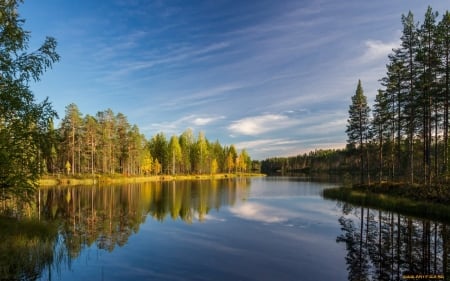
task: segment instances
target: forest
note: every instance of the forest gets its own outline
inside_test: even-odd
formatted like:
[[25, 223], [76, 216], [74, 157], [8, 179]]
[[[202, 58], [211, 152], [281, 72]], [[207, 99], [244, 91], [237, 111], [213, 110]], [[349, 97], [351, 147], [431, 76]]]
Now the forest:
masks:
[[246, 172], [251, 170], [252, 164], [251, 158], [245, 149], [238, 152], [234, 145], [222, 146], [218, 140], [212, 142], [207, 139], [203, 132], [199, 132], [196, 137], [191, 129], [187, 129], [180, 136], [172, 135], [169, 139], [161, 132], [147, 140], [136, 125], [131, 125], [124, 114], [120, 113], [115, 114], [111, 109], [100, 111], [94, 116], [88, 114], [83, 116], [76, 104], [71, 104], [66, 107], [66, 111], [59, 128], [55, 129], [51, 123], [47, 133], [46, 142], [42, 147], [42, 172], [51, 174], [58, 173], [63, 173], [71, 175], [90, 174], [154, 175], [163, 174], [205, 174]]
[[322, 172], [347, 173], [358, 178], [361, 183], [392, 181], [422, 184], [428, 186], [449, 183], [449, 143], [450, 69], [450, 14], [447, 10], [441, 18], [430, 6], [426, 12], [422, 23], [416, 21], [413, 14], [402, 15], [401, 20], [403, 28], [399, 47], [392, 50], [388, 57], [385, 76], [380, 78], [382, 88], [379, 89], [372, 107], [368, 104], [361, 81], [358, 81], [355, 94], [351, 98], [347, 128], [348, 141], [345, 149], [335, 150], [318, 150], [294, 157], [265, 159], [261, 164], [261, 170], [266, 173], [281, 172]]

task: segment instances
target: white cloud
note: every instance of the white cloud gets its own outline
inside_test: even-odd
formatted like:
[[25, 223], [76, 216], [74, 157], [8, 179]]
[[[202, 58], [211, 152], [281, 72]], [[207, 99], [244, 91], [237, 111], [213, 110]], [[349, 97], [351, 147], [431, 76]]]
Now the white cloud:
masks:
[[383, 42], [379, 40], [366, 40], [364, 43], [366, 48], [364, 53], [363, 54], [358, 60], [362, 63], [366, 63], [381, 59], [386, 59], [388, 55], [392, 52], [392, 49], [399, 47], [400, 43], [399, 41], [389, 42]]
[[[254, 135], [247, 134], [244, 138], [234, 143], [236, 149], [246, 149], [254, 159], [263, 159], [268, 157], [281, 156], [293, 156], [317, 149], [334, 148], [341, 148], [345, 147], [345, 128], [347, 120], [347, 113], [343, 111], [325, 111], [303, 113], [303, 111], [286, 110], [283, 114], [275, 118], [271, 115], [264, 115], [242, 119], [232, 124], [235, 126], [233, 133], [234, 138], [239, 138], [243, 131], [247, 132], [251, 132], [251, 130], [261, 130], [259, 135], [256, 131]], [[288, 136], [284, 132], [289, 132]]]
[[284, 115], [276, 114], [267, 114], [258, 116], [248, 117], [235, 121], [227, 128], [235, 134], [249, 135], [253, 136], [258, 135], [272, 131], [281, 129], [289, 127], [294, 125], [299, 122]]
[[216, 121], [225, 118], [222, 116], [214, 116], [212, 117], [199, 117], [195, 118], [191, 121], [194, 125], [199, 126], [203, 126], [212, 123]]

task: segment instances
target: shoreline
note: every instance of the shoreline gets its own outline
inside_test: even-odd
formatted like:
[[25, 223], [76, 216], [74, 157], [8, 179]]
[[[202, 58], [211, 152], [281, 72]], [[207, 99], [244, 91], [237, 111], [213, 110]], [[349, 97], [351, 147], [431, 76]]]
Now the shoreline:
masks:
[[101, 175], [97, 175], [93, 176], [89, 175], [76, 176], [72, 177], [64, 176], [43, 176], [38, 182], [40, 187], [66, 186], [87, 185], [93, 185], [134, 183], [138, 183], [162, 181], [173, 181], [196, 180], [208, 180], [227, 179], [243, 177], [262, 177], [266, 176], [265, 174], [249, 173], [244, 173], [232, 174], [222, 173], [212, 175], [208, 174], [196, 175], [169, 175], [147, 176], [129, 176], [115, 175], [111, 176]]
[[[414, 217], [450, 222], [450, 205], [444, 203], [432, 201], [426, 198], [420, 198], [414, 197], [409, 193], [413, 190], [402, 190], [401, 188], [393, 190], [387, 190], [383, 188], [378, 189], [374, 189], [359, 187], [339, 187], [323, 190], [323, 197], [334, 201], [339, 200], [348, 203], [366, 207], [378, 208], [383, 210], [396, 212]], [[418, 189], [414, 187], [410, 189]]]

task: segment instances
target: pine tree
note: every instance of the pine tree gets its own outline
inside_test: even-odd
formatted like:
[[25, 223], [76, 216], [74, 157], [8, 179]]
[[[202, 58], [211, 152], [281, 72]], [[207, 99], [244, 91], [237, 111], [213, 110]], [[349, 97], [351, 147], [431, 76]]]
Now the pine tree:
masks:
[[379, 182], [381, 182], [383, 178], [384, 159], [383, 154], [383, 150], [385, 139], [390, 139], [389, 130], [390, 120], [389, 103], [386, 92], [379, 90], [375, 100], [372, 123], [371, 127], [372, 131], [372, 135], [374, 139], [378, 146], [378, 156], [379, 166], [378, 170]]
[[443, 116], [443, 144], [444, 148], [443, 159], [443, 172], [447, 178], [449, 167], [449, 137], [448, 133], [449, 129], [449, 122], [450, 116], [449, 112], [450, 96], [450, 13], [447, 11], [444, 15], [441, 21], [439, 22], [437, 31], [438, 33], [439, 55], [441, 63], [439, 71], [440, 83], [440, 91], [443, 98], [444, 109]]
[[395, 50], [397, 57], [405, 69], [405, 76], [401, 83], [406, 89], [404, 94], [405, 98], [404, 110], [405, 114], [405, 123], [407, 136], [409, 171], [409, 180], [411, 184], [414, 182], [414, 145], [417, 122], [416, 105], [417, 107], [417, 91], [416, 87], [417, 73], [417, 67], [415, 59], [417, 54], [418, 42], [417, 25], [419, 24], [414, 22], [414, 17], [411, 11], [407, 16], [402, 15], [403, 33], [401, 37], [401, 49]]
[[[418, 47], [416, 51], [416, 59], [418, 79], [416, 80], [417, 102], [417, 108], [420, 108], [421, 120], [422, 135], [423, 149], [423, 172], [424, 182], [429, 185], [431, 184], [432, 170], [431, 158], [432, 140], [433, 120], [434, 124], [435, 134], [434, 139], [437, 140], [438, 119], [439, 117], [437, 112], [440, 98], [437, 94], [436, 77], [439, 63], [436, 45], [436, 25], [435, 20], [438, 14], [433, 12], [431, 7], [428, 7], [423, 23], [417, 31], [418, 43]], [[435, 160], [437, 160], [437, 150], [435, 150]], [[437, 145], [435, 142], [435, 149], [437, 149]], [[437, 164], [435, 161], [435, 168], [437, 168]], [[435, 169], [435, 174], [438, 172]]]
[[77, 162], [76, 152], [79, 152], [80, 148], [82, 118], [81, 113], [78, 108], [76, 104], [72, 103], [66, 106], [65, 116], [62, 122], [62, 134], [65, 144], [64, 150], [66, 151], [67, 155], [66, 160], [70, 162], [71, 166], [71, 174], [74, 175], [76, 171], [80, 169], [80, 163], [76, 164]]
[[86, 115], [83, 122], [84, 126], [84, 137], [85, 139], [83, 143], [89, 148], [85, 151], [89, 151], [89, 165], [91, 174], [93, 175], [95, 170], [95, 158], [97, 142], [97, 129], [98, 125], [97, 121], [93, 116], [87, 115]]
[[130, 124], [129, 124], [126, 116], [122, 113], [118, 113], [115, 117], [116, 122], [115, 139], [115, 143], [116, 149], [115, 149], [118, 161], [118, 167], [121, 174], [125, 173], [129, 159], [130, 155], [130, 147], [131, 145], [129, 137], [129, 132], [131, 128]]
[[389, 124], [391, 148], [390, 155], [390, 173], [391, 179], [398, 177], [402, 172], [402, 167], [401, 163], [402, 157], [402, 142], [405, 132], [404, 124], [406, 123], [406, 117], [405, 106], [407, 99], [407, 89], [404, 82], [406, 76], [406, 70], [400, 58], [398, 50], [394, 50], [394, 54], [389, 55], [390, 62], [387, 66], [387, 76], [381, 79], [382, 85], [386, 87], [384, 91], [386, 95], [388, 111], [389, 111], [388, 119]]
[[365, 164], [364, 153], [366, 148], [365, 145], [369, 137], [370, 130], [370, 126], [369, 117], [370, 109], [367, 103], [367, 99], [363, 91], [362, 85], [359, 79], [355, 95], [352, 98], [352, 103], [349, 109], [349, 117], [346, 132], [348, 136], [348, 143], [359, 150], [360, 162], [360, 179], [361, 183], [364, 183], [364, 172]]

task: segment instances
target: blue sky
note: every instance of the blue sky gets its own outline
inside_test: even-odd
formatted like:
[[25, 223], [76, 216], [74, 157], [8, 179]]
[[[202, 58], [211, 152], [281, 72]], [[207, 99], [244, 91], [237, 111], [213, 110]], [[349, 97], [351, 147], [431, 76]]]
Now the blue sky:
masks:
[[116, 113], [121, 112], [149, 138], [159, 132], [164, 132], [167, 137], [181, 133], [190, 127], [196, 134], [202, 130], [210, 141], [218, 140], [224, 145], [235, 144], [239, 149], [246, 148], [253, 159], [263, 159], [274, 156], [291, 156], [321, 148], [343, 148], [347, 138], [345, 132], [350, 99], [360, 78], [367, 98], [372, 102], [380, 85], [378, 81], [385, 73], [388, 52], [398, 45], [402, 27], [399, 17], [411, 10], [420, 22], [429, 4], [442, 15], [449, 6], [446, 0], [427, 1], [421, 0], [390, 0], [364, 1], [358, 0], [288, 1], [232, 1], [212, 0], [208, 1], [84, 0], [71, 1], [51, 0], [27, 1], [19, 7], [19, 13], [26, 19], [25, 28], [31, 32], [30, 49], [36, 48], [47, 35], [57, 38], [61, 61], [53, 66], [32, 89], [38, 101], [48, 96], [61, 118], [68, 103], [76, 103], [83, 114], [92, 114], [110, 108]]

